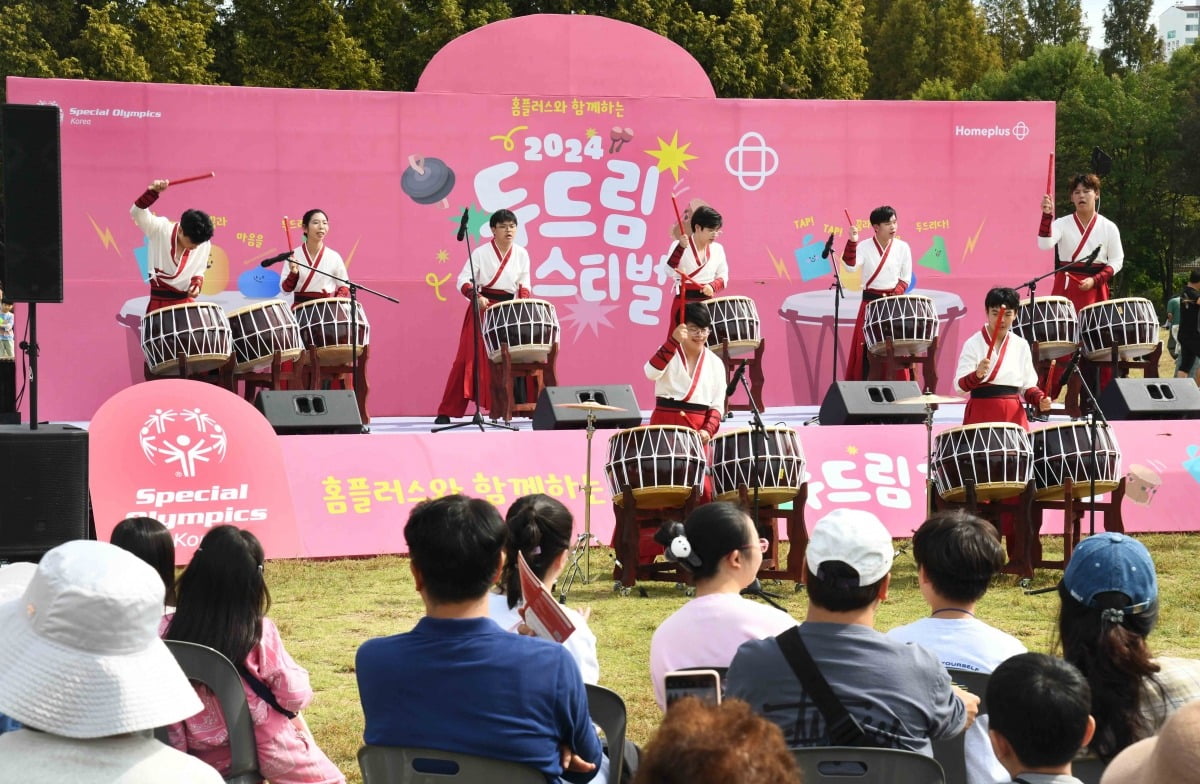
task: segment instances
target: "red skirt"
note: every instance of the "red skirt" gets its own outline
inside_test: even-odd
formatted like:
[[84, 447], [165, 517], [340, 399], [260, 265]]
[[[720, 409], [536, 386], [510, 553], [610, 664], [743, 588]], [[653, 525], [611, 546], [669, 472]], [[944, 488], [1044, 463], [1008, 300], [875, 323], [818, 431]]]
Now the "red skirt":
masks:
[[994, 423], [1010, 423], [1019, 425], [1028, 432], [1029, 426], [1022, 398], [1016, 394], [990, 398], [969, 398], [964, 412], [963, 425]]
[[[469, 301], [465, 313], [458, 347], [437, 413], [454, 418], [463, 416], [473, 396], [472, 374], [474, 365], [479, 366], [479, 405], [481, 409], [490, 409], [490, 368], [482, 335], [475, 331], [473, 309], [474, 303]], [[472, 343], [476, 349], [472, 358]]]

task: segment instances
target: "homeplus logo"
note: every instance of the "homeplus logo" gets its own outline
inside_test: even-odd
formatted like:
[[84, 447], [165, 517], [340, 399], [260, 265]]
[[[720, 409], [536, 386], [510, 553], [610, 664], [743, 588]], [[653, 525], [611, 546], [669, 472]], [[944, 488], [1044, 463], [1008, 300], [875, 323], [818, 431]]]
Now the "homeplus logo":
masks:
[[987, 139], [1002, 138], [1014, 138], [1020, 141], [1025, 139], [1030, 133], [1029, 127], [1022, 121], [1018, 121], [1015, 125], [1008, 127], [998, 125], [988, 126], [977, 126], [955, 125], [954, 130], [955, 137], [971, 137]]

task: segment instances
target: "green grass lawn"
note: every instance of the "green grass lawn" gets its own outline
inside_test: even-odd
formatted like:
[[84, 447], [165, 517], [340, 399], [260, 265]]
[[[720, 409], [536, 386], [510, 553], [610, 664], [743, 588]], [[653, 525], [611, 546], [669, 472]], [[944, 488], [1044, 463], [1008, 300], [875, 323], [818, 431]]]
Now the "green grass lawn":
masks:
[[[369, 559], [314, 561], [271, 561], [266, 570], [274, 601], [271, 613], [291, 654], [311, 675], [316, 697], [305, 715], [319, 743], [351, 781], [360, 781], [356, 758], [363, 727], [353, 666], [356, 647], [367, 638], [408, 631], [424, 612], [404, 558], [383, 556]], [[644, 744], [660, 718], [649, 683], [648, 658], [650, 636], [659, 623], [687, 600], [683, 594], [670, 583], [643, 583], [649, 597], [619, 596], [612, 591], [612, 551], [595, 547], [591, 553], [592, 582], [572, 589], [569, 603], [593, 608], [590, 624], [598, 639], [602, 684], [622, 695], [628, 705], [630, 738]], [[1194, 565], [1200, 560], [1200, 535], [1154, 535], [1141, 537], [1153, 554], [1158, 568], [1162, 606], [1159, 624], [1150, 641], [1154, 653], [1200, 657]], [[1001, 576], [979, 606], [980, 617], [1018, 637], [1033, 651], [1050, 651], [1057, 604], [1056, 594], [1026, 596], [1013, 577]], [[880, 609], [878, 626], [883, 630], [921, 618], [928, 612], [916, 587], [915, 567], [905, 541], [896, 542], [902, 551], [895, 561], [890, 599]], [[791, 615], [802, 619], [806, 601], [790, 582], [766, 587], [784, 596], [783, 602]], [[1033, 587], [1053, 586], [1062, 573], [1044, 569], [1036, 574]], [[1061, 549], [1061, 538], [1043, 537], [1048, 557]]]

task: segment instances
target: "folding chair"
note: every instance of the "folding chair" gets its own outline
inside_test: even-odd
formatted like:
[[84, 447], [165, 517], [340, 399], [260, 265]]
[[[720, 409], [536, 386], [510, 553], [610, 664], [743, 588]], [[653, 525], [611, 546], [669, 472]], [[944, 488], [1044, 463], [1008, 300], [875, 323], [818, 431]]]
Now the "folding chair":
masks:
[[791, 748], [802, 774], [803, 784], [945, 784], [946, 780], [941, 767], [933, 758], [915, 752], [882, 748], [838, 747]]
[[607, 741], [609, 764], [608, 784], [619, 784], [623, 766], [627, 719], [626, 706], [620, 695], [604, 687], [592, 684], [585, 684], [588, 699], [589, 711], [592, 721], [601, 728]]
[[[167, 640], [166, 644], [187, 677], [204, 685], [212, 691], [217, 698], [229, 733], [231, 761], [230, 767], [224, 779], [227, 784], [258, 784], [264, 780], [259, 771], [254, 728], [241, 678], [233, 664], [221, 653], [209, 647], [189, 642]], [[158, 738], [164, 739], [165, 732], [155, 731]]]
[[[942, 766], [946, 780], [950, 782], [967, 782], [965, 754], [965, 739], [967, 730], [952, 738], [933, 741], [933, 756]], [[989, 674], [951, 668], [947, 668], [953, 683], [980, 698], [977, 720], [986, 715], [987, 709], [985, 697]]]
[[364, 784], [499, 784], [546, 784], [546, 776], [535, 768], [512, 762], [484, 758], [463, 753], [415, 748], [365, 745], [359, 750], [358, 759]]

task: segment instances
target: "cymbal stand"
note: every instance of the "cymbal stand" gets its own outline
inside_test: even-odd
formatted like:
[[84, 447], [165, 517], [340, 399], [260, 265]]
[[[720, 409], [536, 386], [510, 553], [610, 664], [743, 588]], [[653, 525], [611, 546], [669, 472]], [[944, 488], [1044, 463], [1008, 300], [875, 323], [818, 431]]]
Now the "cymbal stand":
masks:
[[[591, 582], [590, 569], [591, 519], [591, 486], [592, 446], [593, 436], [596, 430], [596, 411], [587, 409], [586, 430], [587, 438], [585, 480], [583, 488], [584, 496], [584, 532], [579, 534], [574, 545], [569, 566], [558, 580], [562, 584], [559, 597], [559, 602], [565, 604], [568, 592], [575, 581], [582, 574], [580, 581], [584, 584]], [[584, 563], [582, 570], [580, 566], [581, 559]]]
[[926, 520], [933, 516], [933, 494], [935, 490], [933, 479], [932, 452], [932, 428], [934, 412], [934, 404], [926, 402], [925, 407], [925, 424], [927, 440], [927, 455], [925, 484], [926, 496]]

